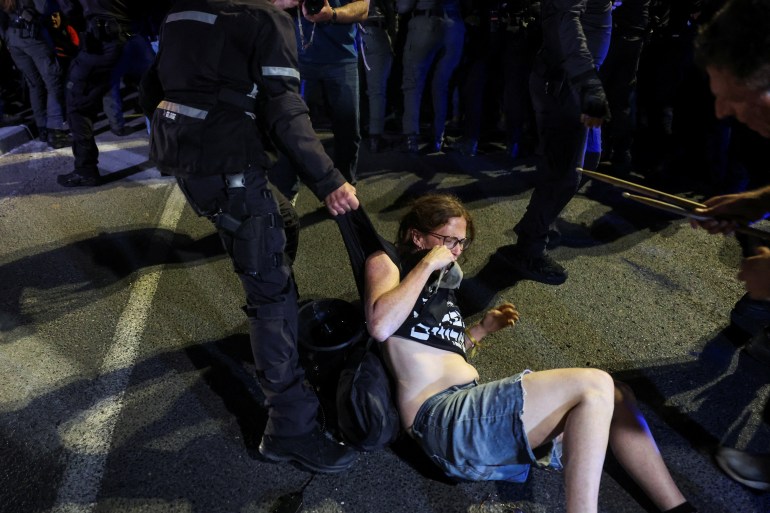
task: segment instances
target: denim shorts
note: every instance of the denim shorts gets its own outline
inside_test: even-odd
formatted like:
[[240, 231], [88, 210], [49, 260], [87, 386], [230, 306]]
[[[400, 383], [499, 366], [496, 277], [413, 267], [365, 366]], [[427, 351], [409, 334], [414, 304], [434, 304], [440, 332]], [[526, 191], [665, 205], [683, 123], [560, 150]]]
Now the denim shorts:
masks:
[[419, 409], [412, 428], [412, 434], [426, 454], [450, 477], [471, 481], [490, 480], [525, 482], [532, 464], [561, 471], [561, 442], [552, 442], [539, 447], [534, 451], [530, 446], [521, 419], [524, 405], [521, 379], [529, 370], [511, 377], [480, 385], [476, 381], [463, 385], [453, 386], [429, 398]]

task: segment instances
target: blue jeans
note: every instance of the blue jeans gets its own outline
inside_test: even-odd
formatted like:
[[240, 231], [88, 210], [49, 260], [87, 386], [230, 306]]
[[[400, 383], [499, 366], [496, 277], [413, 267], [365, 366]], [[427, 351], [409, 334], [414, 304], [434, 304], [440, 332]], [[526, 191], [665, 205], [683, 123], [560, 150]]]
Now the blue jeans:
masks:
[[[306, 103], [310, 103], [309, 98], [314, 97], [322, 99], [330, 119], [333, 136], [334, 153], [332, 157], [335, 166], [349, 183], [356, 184], [358, 153], [361, 140], [360, 130], [359, 83], [358, 62], [329, 64], [317, 64], [302, 62], [300, 66], [300, 75], [302, 83], [302, 96]], [[286, 158], [281, 157], [277, 165], [268, 171], [270, 182], [286, 197], [291, 199], [298, 193], [300, 184], [298, 175]]]
[[491, 480], [525, 482], [531, 465], [548, 466], [556, 470], [561, 470], [561, 443], [546, 444], [533, 450], [530, 446], [521, 419], [524, 408], [524, 393], [521, 380], [526, 371], [511, 377], [480, 385], [475, 382], [464, 385], [450, 387], [426, 400], [417, 413], [412, 429], [413, 436], [424, 451], [448, 476], [472, 481]]
[[404, 97], [403, 134], [419, 134], [421, 100], [430, 68], [435, 64], [431, 86], [434, 116], [433, 124], [435, 140], [442, 138], [447, 115], [449, 82], [452, 75], [460, 61], [463, 49], [465, 29], [462, 19], [458, 17], [415, 16], [409, 21], [407, 38], [403, 56], [403, 70], [402, 89]]
[[368, 101], [369, 117], [369, 135], [381, 135], [384, 131], [386, 106], [387, 102], [387, 85], [394, 57], [389, 36], [384, 28], [373, 26], [367, 26], [363, 35], [365, 64], [370, 68], [365, 70], [366, 78], [366, 93]]
[[29, 97], [36, 125], [40, 129], [44, 128], [60, 130], [65, 128], [65, 111], [64, 74], [49, 44], [42, 39], [21, 37], [19, 29], [12, 28], [7, 31], [7, 46], [12, 59], [23, 75], [29, 87]]
[[360, 129], [359, 85], [358, 64], [354, 62], [327, 64], [300, 63], [300, 74], [303, 84], [304, 98], [321, 94], [331, 121], [334, 144], [334, 154], [332, 158], [335, 165], [349, 182], [355, 182], [359, 148], [361, 140]]

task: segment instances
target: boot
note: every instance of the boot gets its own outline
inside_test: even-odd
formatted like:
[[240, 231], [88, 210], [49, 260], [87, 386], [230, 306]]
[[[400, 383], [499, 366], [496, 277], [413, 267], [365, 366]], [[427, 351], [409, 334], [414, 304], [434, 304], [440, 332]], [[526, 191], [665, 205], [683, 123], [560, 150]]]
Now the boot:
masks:
[[49, 146], [55, 149], [58, 149], [66, 147], [71, 146], [71, 141], [68, 132], [64, 130], [50, 129], [47, 135], [47, 142]]
[[419, 135], [415, 134], [410, 134], [405, 136], [405, 143], [404, 150], [406, 153], [417, 154], [419, 153]]

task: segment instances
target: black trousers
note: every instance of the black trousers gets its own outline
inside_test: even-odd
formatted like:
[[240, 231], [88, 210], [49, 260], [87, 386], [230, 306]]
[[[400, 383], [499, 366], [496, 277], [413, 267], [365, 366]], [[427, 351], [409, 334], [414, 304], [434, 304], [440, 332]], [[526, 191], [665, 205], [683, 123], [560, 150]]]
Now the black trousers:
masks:
[[550, 77], [536, 69], [530, 76], [530, 88], [543, 155], [538, 167], [540, 176], [524, 215], [514, 229], [518, 236], [517, 249], [530, 256], [541, 255], [546, 249], [548, 229], [579, 188], [581, 175], [577, 169], [582, 166], [588, 129], [580, 121], [580, 100], [562, 73]]
[[305, 385], [305, 374], [299, 362], [297, 339], [298, 317], [297, 293], [291, 270], [291, 263], [297, 247], [298, 222], [296, 214], [288, 201], [269, 186], [264, 170], [251, 170], [244, 173], [244, 182], [228, 189], [224, 176], [178, 178], [179, 184], [197, 213], [208, 217], [214, 222], [223, 244], [241, 281], [246, 297], [245, 309], [250, 322], [250, 336], [259, 384], [266, 398], [269, 419], [264, 434], [284, 436], [294, 436], [306, 434], [314, 428], [318, 405], [316, 394]]

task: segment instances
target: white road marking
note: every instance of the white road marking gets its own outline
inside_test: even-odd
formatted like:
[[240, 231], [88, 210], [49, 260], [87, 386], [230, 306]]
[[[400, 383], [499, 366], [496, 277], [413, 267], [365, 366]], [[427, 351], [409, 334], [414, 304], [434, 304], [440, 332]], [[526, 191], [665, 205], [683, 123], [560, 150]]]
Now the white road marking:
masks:
[[[121, 413], [125, 393], [135, 362], [149, 312], [163, 268], [162, 266], [140, 273], [132, 287], [127, 305], [117, 324], [112, 344], [102, 364], [100, 375], [94, 385], [100, 400], [90, 408], [75, 415], [72, 420], [62, 425], [59, 430], [63, 445], [68, 452], [66, 466], [53, 511], [59, 513], [85, 513], [93, 510], [103, 477], [116, 423]], [[157, 251], [166, 251], [174, 232], [181, 216], [186, 200], [178, 187], [174, 184], [153, 239], [164, 243], [152, 245]]]

